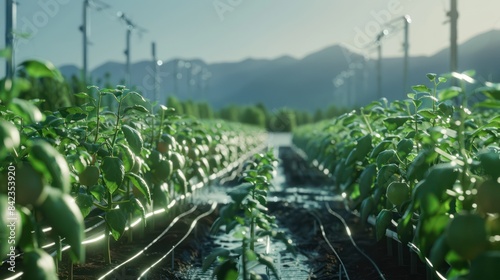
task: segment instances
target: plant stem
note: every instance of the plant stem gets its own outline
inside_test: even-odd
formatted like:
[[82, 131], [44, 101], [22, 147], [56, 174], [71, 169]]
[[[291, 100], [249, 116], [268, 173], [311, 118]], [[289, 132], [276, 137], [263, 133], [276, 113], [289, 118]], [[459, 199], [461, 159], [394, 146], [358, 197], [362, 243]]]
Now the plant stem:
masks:
[[243, 251], [242, 252], [242, 272], [243, 276], [242, 278], [243, 280], [247, 280], [247, 272], [246, 255], [246, 248], [247, 250], [246, 238], [243, 238], [242, 247]]
[[[107, 264], [111, 264], [110, 245], [110, 239], [109, 235], [111, 231], [111, 229], [106, 221], [106, 229], [104, 239], [105, 237], [105, 261]], [[113, 202], [112, 197], [112, 193], [108, 191], [108, 211], [112, 209], [113, 204], [111, 203]]]
[[96, 137], [95, 135], [94, 145], [97, 142], [99, 133], [100, 121], [100, 108], [102, 100], [102, 96], [99, 91], [98, 94], [98, 102], [96, 110]]
[[360, 111], [361, 114], [365, 123], [369, 130], [370, 134], [374, 135], [373, 134], [373, 131], [371, 127], [370, 123], [369, 123], [367, 118], [363, 111], [363, 108], [361, 108]]
[[116, 140], [119, 129], [119, 127], [121, 116], [120, 111], [121, 113], [121, 108], [124, 98], [125, 97], [121, 98], [120, 98], [118, 106], [118, 108], [116, 116], [115, 132], [113, 136], [113, 139], [111, 145], [111, 150], [113, 154], [113, 150]]

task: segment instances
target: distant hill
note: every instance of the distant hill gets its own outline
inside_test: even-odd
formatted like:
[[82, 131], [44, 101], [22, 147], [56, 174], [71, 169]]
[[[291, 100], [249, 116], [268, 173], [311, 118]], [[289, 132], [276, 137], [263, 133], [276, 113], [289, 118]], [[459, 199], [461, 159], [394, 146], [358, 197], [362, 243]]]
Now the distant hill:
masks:
[[[248, 59], [237, 62], [207, 64], [200, 59], [190, 60], [191, 68], [178, 68], [177, 86], [174, 81], [174, 70], [178, 60], [171, 60], [160, 66], [160, 102], [164, 103], [168, 95], [174, 94], [181, 99], [205, 100], [217, 108], [230, 104], [253, 104], [261, 102], [271, 109], [287, 107], [312, 111], [333, 104], [344, 106], [348, 104], [359, 106], [376, 99], [376, 62], [372, 60], [366, 61], [364, 70], [356, 69], [354, 78], [337, 89], [332, 80], [343, 71], [349, 69], [349, 62], [362, 62], [362, 56], [336, 45], [311, 54], [301, 59], [285, 56], [274, 59]], [[480, 80], [500, 81], [500, 30], [493, 30], [476, 36], [459, 46], [459, 70], [475, 69]], [[449, 71], [449, 50], [445, 49], [429, 57], [410, 57], [409, 85], [426, 83], [425, 74], [431, 72], [440, 74]], [[383, 87], [383, 95], [389, 99], [405, 98], [410, 89], [403, 89], [403, 58], [389, 58], [383, 60], [382, 67]], [[143, 61], [132, 64], [132, 83], [148, 98], [153, 99], [153, 62]], [[108, 62], [92, 70], [93, 83], [103, 86], [106, 81], [105, 74], [109, 73], [109, 83], [115, 85], [123, 82], [125, 71], [124, 64], [119, 62]], [[199, 65], [198, 69], [205, 69], [211, 73], [208, 83], [203, 81], [201, 72], [193, 76], [194, 65]], [[77, 75], [80, 71], [74, 66], [65, 66], [60, 68], [65, 76]], [[186, 78], [190, 76], [190, 83]]]

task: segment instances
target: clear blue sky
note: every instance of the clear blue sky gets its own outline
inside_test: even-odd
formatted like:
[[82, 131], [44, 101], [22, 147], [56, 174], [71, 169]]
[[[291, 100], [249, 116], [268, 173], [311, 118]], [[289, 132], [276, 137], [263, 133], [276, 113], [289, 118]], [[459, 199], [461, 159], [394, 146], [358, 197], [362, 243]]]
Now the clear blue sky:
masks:
[[[387, 17], [394, 18], [407, 14], [411, 15], [413, 21], [411, 25], [411, 55], [430, 55], [449, 45], [449, 25], [443, 24], [446, 19], [445, 13], [451, 3], [447, 0], [248, 0], [100, 0], [110, 5], [109, 9], [91, 12], [92, 29], [89, 56], [89, 67], [93, 68], [107, 61], [125, 62], [125, 26], [116, 16], [117, 11], [122, 11], [138, 25], [148, 30], [145, 34], [134, 33], [132, 39], [132, 62], [151, 58], [151, 42], [156, 41], [158, 48], [158, 58], [165, 60], [176, 58], [201, 58], [208, 62], [236, 61], [248, 58], [272, 58], [287, 54], [299, 58], [333, 44], [343, 44], [356, 48], [368, 38], [374, 38], [373, 33]], [[33, 58], [50, 60], [57, 66], [68, 64], [82, 65], [82, 36], [78, 29], [82, 22], [82, 12], [83, 0], [18, 0], [18, 31], [31, 33], [31, 38], [20, 41], [17, 48], [17, 61]], [[459, 0], [459, 41], [463, 42], [479, 33], [500, 28], [500, 0], [479, 0], [473, 1]], [[398, 34], [384, 42], [384, 56], [402, 56], [402, 34]], [[0, 3], [0, 34], [2, 38], [0, 48], [4, 46], [3, 37], [5, 26], [5, 0]], [[4, 76], [4, 64], [0, 63], [0, 75]]]

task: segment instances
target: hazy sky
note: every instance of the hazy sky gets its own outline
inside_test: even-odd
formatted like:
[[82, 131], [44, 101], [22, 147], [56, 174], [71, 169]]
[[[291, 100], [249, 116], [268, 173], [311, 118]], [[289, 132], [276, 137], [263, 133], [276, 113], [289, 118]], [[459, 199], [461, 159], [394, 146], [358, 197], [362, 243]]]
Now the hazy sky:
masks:
[[[121, 10], [139, 26], [148, 31], [143, 33], [133, 32], [131, 54], [132, 62], [151, 58], [151, 42], [156, 41], [158, 57], [164, 60], [175, 58], [201, 58], [208, 62], [236, 61], [248, 58], [272, 58], [287, 54], [299, 58], [333, 44], [344, 44], [356, 48], [373, 39], [380, 28], [380, 23], [408, 14], [412, 17], [410, 36], [410, 55], [429, 55], [449, 45], [449, 24], [444, 24], [451, 0], [215, 0], [100, 0], [112, 6], [104, 11], [91, 11], [91, 45], [89, 51], [89, 66], [93, 68], [109, 60], [124, 62], [125, 36], [126, 25], [117, 18], [116, 13]], [[68, 64], [82, 65], [82, 37], [79, 27], [82, 23], [82, 12], [83, 0], [18, 0], [18, 31], [31, 33], [31, 38], [20, 40], [17, 49], [17, 61], [33, 58], [50, 60], [57, 66]], [[459, 0], [459, 41], [463, 42], [479, 33], [500, 28], [500, 0]], [[398, 33], [384, 43], [384, 56], [402, 56], [403, 33]], [[1, 0], [0, 5], [0, 34], [3, 38], [5, 26], [5, 0]], [[4, 66], [1, 62], [0, 74], [4, 75]], [[2, 38], [1, 47], [5, 46]]]

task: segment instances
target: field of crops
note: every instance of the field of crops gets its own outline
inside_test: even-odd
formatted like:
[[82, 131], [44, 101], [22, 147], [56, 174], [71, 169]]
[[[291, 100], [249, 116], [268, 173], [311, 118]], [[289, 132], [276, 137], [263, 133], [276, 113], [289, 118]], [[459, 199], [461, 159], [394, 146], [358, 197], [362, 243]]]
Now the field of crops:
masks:
[[373, 222], [378, 240], [393, 234], [398, 241], [413, 248], [441, 279], [497, 279], [499, 273], [500, 207], [500, 146], [499, 86], [490, 82], [473, 91], [467, 89], [468, 84], [477, 82], [467, 73], [455, 73], [448, 78], [458, 80], [459, 87], [439, 88], [448, 79], [428, 73], [430, 88], [424, 85], [413, 86], [414, 93], [408, 95], [408, 99], [389, 103], [385, 100], [373, 102], [369, 105], [330, 121], [299, 128], [294, 133], [294, 144], [306, 153], [310, 163], [316, 166], [334, 179], [336, 191], [344, 196], [346, 207], [360, 214], [361, 223]]
[[[2, 262], [7, 272], [24, 272], [23, 279], [57, 279], [57, 264], [67, 258], [76, 263], [83, 263], [85, 259], [85, 245], [103, 239], [104, 261], [110, 265], [113, 257], [109, 250], [110, 239], [118, 240], [127, 232], [127, 239], [132, 240], [130, 228], [136, 219], [142, 221], [140, 226], [145, 226], [146, 216], [159, 209], [169, 209], [177, 202], [181, 201], [211, 180], [230, 170], [250, 153], [260, 150], [265, 140], [265, 134], [259, 128], [217, 121], [199, 121], [189, 118], [183, 118], [167, 107], [161, 105], [153, 112], [153, 106], [140, 95], [121, 86], [111, 89], [89, 88], [96, 98], [86, 93], [80, 93], [75, 96], [84, 101], [78, 106], [61, 108], [54, 112], [42, 112], [36, 107], [37, 100], [25, 100], [16, 98], [18, 87], [26, 80], [18, 79], [11, 88], [6, 81], [1, 93], [2, 97], [0, 126], [1, 198], [1, 222], [12, 227], [3, 227], [0, 233], [1, 254], [8, 257]], [[58, 71], [40, 62], [32, 61], [24, 65], [28, 73], [36, 78], [44, 77], [57, 78]], [[115, 110], [101, 106], [104, 96], [112, 96], [116, 103]], [[22, 264], [16, 264], [22, 257]]]
[[[318, 279], [375, 277], [382, 279], [401, 272], [388, 263], [392, 258], [381, 257], [376, 248], [383, 242], [407, 246], [429, 273], [443, 279], [495, 279], [499, 275], [500, 247], [500, 115], [500, 85], [488, 83], [472, 91], [468, 85], [475, 83], [471, 73], [455, 73], [446, 78], [427, 74], [429, 86], [417, 85], [406, 100], [390, 102], [383, 99], [333, 119], [296, 128], [293, 133], [293, 144], [270, 139], [262, 128], [217, 120], [200, 120], [178, 114], [174, 109], [145, 100], [141, 95], [122, 86], [111, 88], [89, 87], [87, 91], [75, 94], [78, 105], [43, 111], [37, 106], [45, 101], [17, 98], [20, 92], [34, 86], [25, 78], [5, 80], [1, 89], [0, 120], [0, 220], [5, 226], [0, 231], [0, 251], [3, 256], [2, 277], [10, 279], [109, 279], [118, 275], [132, 279], [189, 279], [191, 274], [201, 279], [270, 279], [299, 278]], [[30, 78], [61, 79], [59, 71], [39, 61], [27, 61], [20, 66]], [[159, 269], [168, 255], [172, 260], [170, 270]], [[459, 86], [443, 87], [447, 80], [457, 81]], [[272, 141], [279, 151], [265, 150]], [[411, 273], [417, 276], [419, 268], [412, 263]], [[105, 106], [103, 100], [111, 98], [112, 103]], [[371, 244], [363, 249], [356, 243]]]

